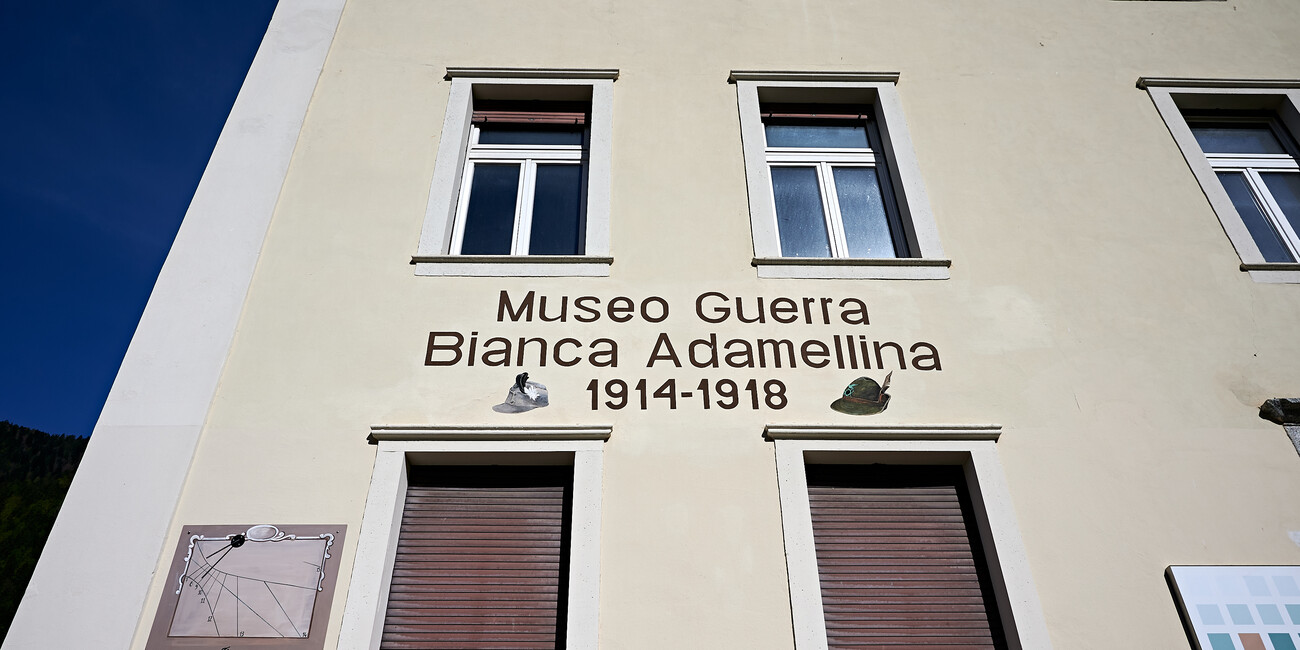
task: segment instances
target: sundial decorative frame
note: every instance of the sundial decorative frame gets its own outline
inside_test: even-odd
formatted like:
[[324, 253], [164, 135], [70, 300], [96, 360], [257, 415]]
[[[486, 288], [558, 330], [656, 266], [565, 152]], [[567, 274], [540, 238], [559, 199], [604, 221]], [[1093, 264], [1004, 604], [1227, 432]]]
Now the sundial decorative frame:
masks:
[[185, 526], [177, 542], [165, 587], [146, 646], [148, 650], [225, 650], [267, 648], [286, 650], [320, 650], [324, 644], [325, 631], [337, 581], [338, 563], [346, 529], [345, 525], [296, 525], [252, 524]]

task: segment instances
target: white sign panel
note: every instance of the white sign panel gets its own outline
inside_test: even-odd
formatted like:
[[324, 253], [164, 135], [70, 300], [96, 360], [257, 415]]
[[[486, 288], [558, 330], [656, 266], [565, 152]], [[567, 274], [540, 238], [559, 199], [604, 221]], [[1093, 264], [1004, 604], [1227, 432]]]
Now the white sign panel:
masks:
[[1167, 572], [1176, 594], [1183, 619], [1195, 641], [1197, 650], [1298, 650], [1300, 643], [1300, 566], [1170, 566]]

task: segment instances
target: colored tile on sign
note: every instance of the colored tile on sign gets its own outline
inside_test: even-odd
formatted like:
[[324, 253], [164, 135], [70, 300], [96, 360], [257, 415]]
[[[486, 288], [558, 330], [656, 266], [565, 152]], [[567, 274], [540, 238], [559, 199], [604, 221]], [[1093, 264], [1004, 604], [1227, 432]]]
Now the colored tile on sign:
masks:
[[1220, 633], [1208, 634], [1208, 639], [1211, 645], [1211, 650], [1237, 650], [1236, 646], [1229, 634]]
[[1236, 625], [1253, 625], [1254, 621], [1249, 609], [1248, 605], [1242, 604], [1228, 604], [1227, 606], [1232, 622]]
[[1267, 650], [1260, 634], [1252, 633], [1242, 633], [1244, 634], [1239, 634], [1244, 650]]
[[1285, 596], [1300, 596], [1300, 589], [1292, 576], [1274, 576], [1273, 580], [1277, 588], [1280, 595]]
[[1291, 619], [1293, 624], [1300, 625], [1300, 604], [1287, 604], [1285, 606]]
[[1270, 604], [1259, 604], [1255, 605], [1260, 617], [1261, 623], [1267, 625], [1283, 625], [1284, 623], [1281, 614], [1276, 605]]
[[1218, 606], [1214, 604], [1197, 604], [1197, 610], [1203, 624], [1208, 625], [1224, 625], [1224, 620]]
[[1248, 590], [1252, 596], [1262, 597], [1266, 597], [1271, 595], [1267, 582], [1263, 576], [1245, 576], [1244, 578]]
[[1297, 647], [1292, 639], [1290, 634], [1284, 633], [1271, 633], [1268, 635], [1273, 645], [1274, 650], [1297, 650]]

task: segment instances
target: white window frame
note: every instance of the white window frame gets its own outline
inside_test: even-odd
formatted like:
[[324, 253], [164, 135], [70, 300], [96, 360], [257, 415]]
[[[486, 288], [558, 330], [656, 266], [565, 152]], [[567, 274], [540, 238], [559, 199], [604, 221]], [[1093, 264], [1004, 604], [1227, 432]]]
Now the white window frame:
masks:
[[370, 438], [378, 447], [349, 584], [338, 647], [377, 650], [380, 644], [408, 481], [407, 468], [414, 465], [573, 465], [573, 499], [570, 542], [566, 632], [567, 650], [595, 650], [598, 646], [602, 461], [603, 446], [613, 430], [607, 425], [537, 426], [372, 426]]
[[[1260, 175], [1260, 171], [1269, 172], [1291, 172], [1300, 173], [1300, 166], [1291, 154], [1243, 154], [1203, 153], [1214, 172], [1236, 172], [1244, 174], [1251, 192], [1265, 218], [1282, 240], [1283, 245], [1296, 261], [1300, 261], [1300, 239]], [[1266, 124], [1285, 148], [1289, 137], [1275, 118], [1248, 119], [1244, 118], [1222, 118], [1213, 121], [1222, 123]], [[1202, 120], [1193, 116], [1189, 124], [1197, 122]]]
[[[832, 258], [851, 259], [838, 193], [834, 180], [833, 168], [859, 167], [874, 169], [880, 182], [886, 216], [892, 239], [895, 235], [895, 229], [901, 226], [897, 222], [891, 202], [892, 193], [887, 190], [885, 184], [886, 178], [879, 174], [881, 170], [874, 150], [870, 148], [836, 148], [782, 147], [764, 146], [769, 176], [773, 167], [811, 167], [816, 169], [824, 222], [830, 246]], [[775, 197], [773, 192], [773, 213], [775, 214]]]
[[[736, 84], [755, 256], [752, 262], [761, 278], [943, 279], [950, 277], [951, 260], [945, 259], [896, 88], [898, 73], [732, 71], [730, 80]], [[761, 115], [762, 94], [780, 91], [816, 104], [818, 93], [834, 92], [859, 94], [871, 108], [881, 141], [881, 151], [872, 153], [883, 156], [888, 175], [878, 175], [882, 186], [888, 184], [912, 258], [853, 258], [845, 256], [822, 258], [782, 257], [764, 126]], [[813, 162], [833, 162], [825, 157]]]
[[[418, 276], [607, 276], [613, 260], [610, 253], [610, 193], [611, 181], [613, 82], [618, 76], [618, 70], [487, 68], [447, 68], [451, 86], [419, 246], [411, 261]], [[522, 234], [521, 222], [531, 218], [531, 210], [523, 210], [527, 217], [516, 220], [515, 245], [511, 255], [458, 255], [463, 230], [457, 218], [467, 204], [470, 172], [474, 163], [488, 161], [476, 157], [489, 150], [482, 145], [471, 146], [477, 130], [472, 124], [474, 96], [485, 92], [537, 99], [572, 99], [575, 94], [590, 98], [591, 105], [586, 148], [587, 161], [584, 188], [585, 222], [584, 255], [527, 255], [517, 246]], [[520, 191], [519, 201], [532, 200]], [[529, 146], [527, 150], [540, 151], [544, 148]], [[517, 214], [525, 207], [517, 204]]]
[[[584, 127], [584, 144], [574, 145], [499, 145], [483, 144], [479, 143], [480, 131], [479, 125], [472, 125], [465, 165], [454, 221], [451, 250], [456, 254], [461, 254], [475, 167], [480, 164], [498, 164], [517, 165], [520, 170], [517, 188], [511, 256], [529, 255], [529, 250], [535, 193], [536, 171], [539, 163], [581, 165], [586, 161], [585, 149], [589, 136]], [[586, 193], [586, 178], [581, 180], [582, 194]]]
[[[1218, 178], [1215, 171], [1246, 171], [1258, 198], [1272, 195], [1256, 191], [1263, 186], [1256, 174], [1249, 171], [1251, 161], [1263, 163], [1266, 157], [1252, 156], [1248, 159], [1233, 156], [1207, 155], [1200, 148], [1183, 114], [1183, 110], [1222, 109], [1266, 109], [1275, 112], [1276, 123], [1295, 139], [1300, 133], [1300, 80], [1233, 80], [1142, 77], [1137, 86], [1147, 91], [1240, 258], [1240, 270], [1248, 273], [1254, 281], [1264, 283], [1300, 283], [1300, 263], [1267, 262]], [[1267, 215], [1270, 210], [1280, 214], [1275, 202], [1268, 200], [1262, 207], [1268, 218], [1273, 219], [1276, 215]], [[1295, 234], [1282, 218], [1284, 226], [1278, 230], [1284, 240]], [[1286, 244], [1300, 248], [1300, 237]]]
[[995, 444], [1001, 432], [1000, 425], [941, 425], [843, 426], [767, 425], [763, 436], [775, 443], [777, 474], [796, 650], [824, 650], [828, 648], [805, 467], [808, 463], [957, 465], [963, 467], [1006, 641], [1012, 650], [1051, 649], [1051, 643]]

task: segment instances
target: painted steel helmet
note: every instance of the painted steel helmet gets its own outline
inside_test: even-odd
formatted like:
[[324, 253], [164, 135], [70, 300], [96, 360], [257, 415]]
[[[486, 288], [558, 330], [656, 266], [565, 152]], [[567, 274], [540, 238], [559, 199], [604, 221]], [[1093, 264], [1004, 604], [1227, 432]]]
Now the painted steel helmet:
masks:
[[852, 415], [871, 415], [886, 410], [890, 397], [886, 392], [892, 376], [892, 372], [887, 375], [882, 384], [878, 384], [875, 380], [865, 376], [857, 378], [846, 387], [842, 396], [831, 404], [831, 408], [839, 412]]
[[549, 405], [549, 398], [546, 386], [528, 379], [529, 375], [525, 372], [516, 376], [515, 383], [510, 387], [506, 400], [501, 404], [493, 406], [493, 410], [500, 413], [520, 413], [529, 411]]

